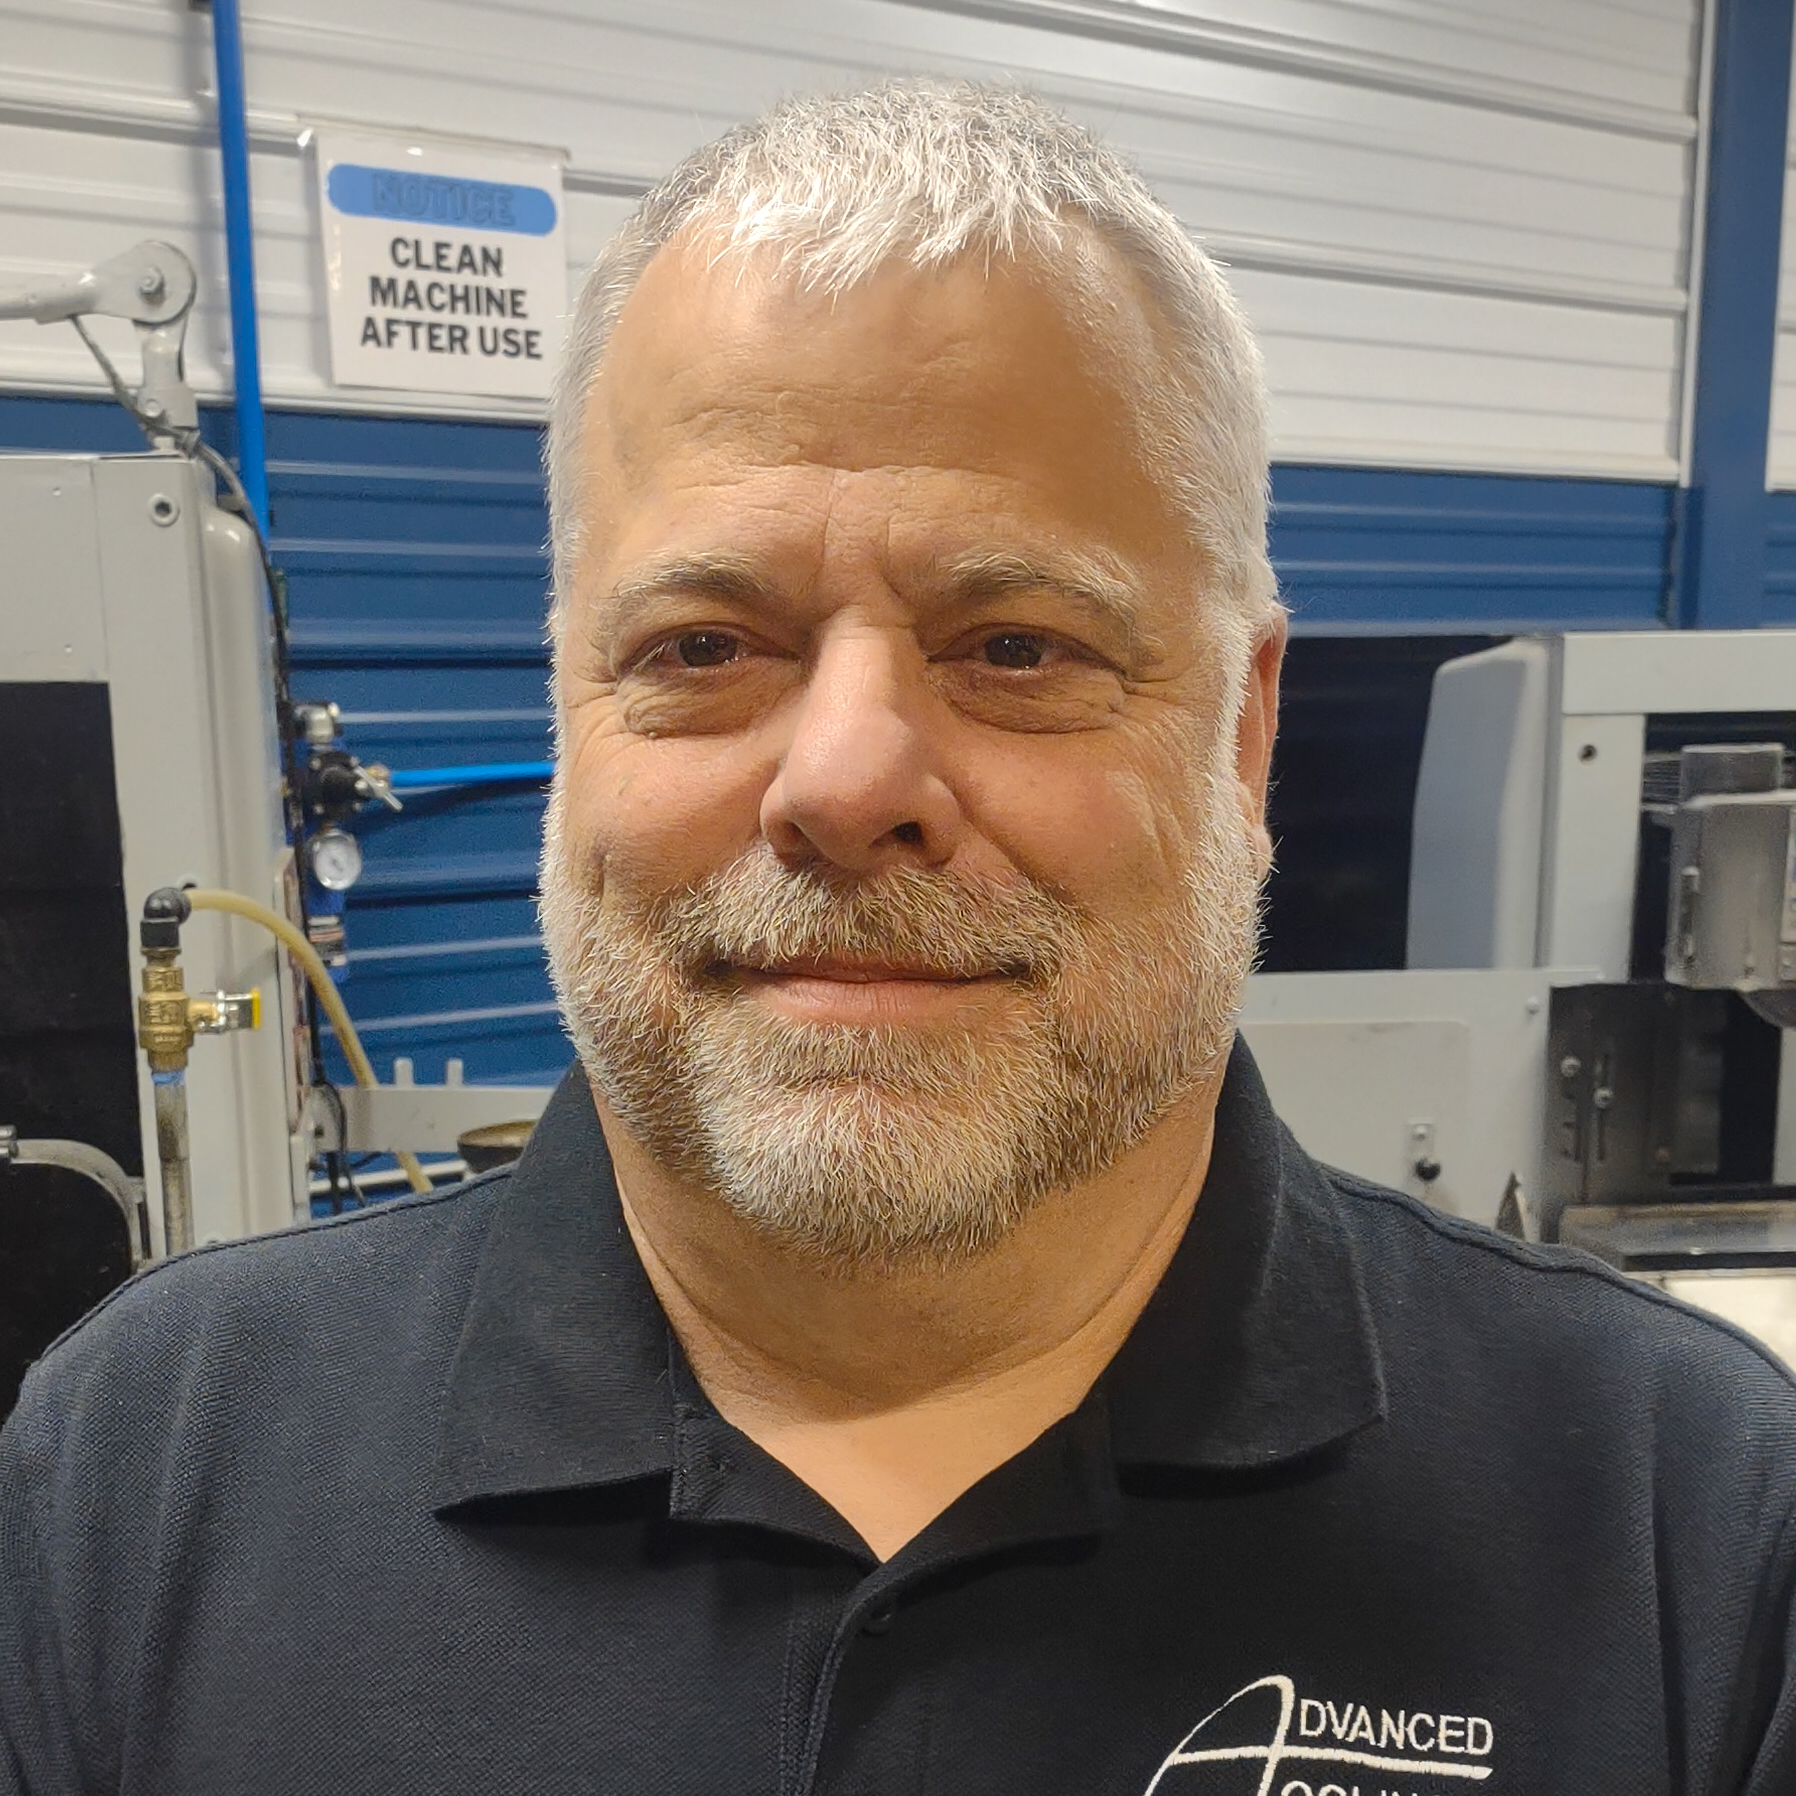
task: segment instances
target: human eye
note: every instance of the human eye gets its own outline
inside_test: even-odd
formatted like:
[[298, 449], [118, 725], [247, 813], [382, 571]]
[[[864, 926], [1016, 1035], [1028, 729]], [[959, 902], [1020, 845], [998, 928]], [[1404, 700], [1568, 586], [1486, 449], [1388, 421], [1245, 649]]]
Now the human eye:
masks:
[[1019, 624], [990, 624], [968, 632], [936, 658], [935, 677], [940, 688], [964, 715], [1003, 729], [1022, 731], [1052, 731], [1096, 727], [1112, 715], [1121, 699], [1120, 677], [1108, 658], [1076, 638], [1051, 629]]
[[716, 623], [677, 623], [654, 632], [639, 648], [625, 656], [616, 688], [626, 726], [644, 735], [715, 734], [746, 730], [772, 710], [791, 686], [798, 663], [792, 653], [746, 627]]
[[996, 668], [1023, 671], [1037, 669], [1053, 661], [1065, 648], [1045, 632], [1008, 629], [987, 635], [977, 646], [977, 652], [986, 664]]
[[659, 639], [636, 663], [641, 671], [673, 671], [722, 667], [742, 660], [749, 652], [749, 646], [743, 636], [736, 632], [715, 627], [699, 627], [679, 631]]
[[1060, 674], [1084, 667], [1107, 666], [1107, 658], [1083, 642], [1054, 630], [1030, 625], [986, 625], [967, 633], [946, 652], [942, 659], [970, 664], [971, 671], [981, 676], [989, 673]]

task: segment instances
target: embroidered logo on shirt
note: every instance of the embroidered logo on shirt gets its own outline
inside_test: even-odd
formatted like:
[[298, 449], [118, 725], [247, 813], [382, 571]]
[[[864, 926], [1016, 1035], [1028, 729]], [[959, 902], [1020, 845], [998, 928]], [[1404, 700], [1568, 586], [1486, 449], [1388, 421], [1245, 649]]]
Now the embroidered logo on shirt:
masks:
[[1248, 1684], [1197, 1723], [1164, 1760], [1143, 1796], [1421, 1796], [1470, 1789], [1492, 1777], [1495, 1736], [1490, 1720], [1478, 1716], [1381, 1708], [1300, 1696], [1292, 1678], [1277, 1673]]

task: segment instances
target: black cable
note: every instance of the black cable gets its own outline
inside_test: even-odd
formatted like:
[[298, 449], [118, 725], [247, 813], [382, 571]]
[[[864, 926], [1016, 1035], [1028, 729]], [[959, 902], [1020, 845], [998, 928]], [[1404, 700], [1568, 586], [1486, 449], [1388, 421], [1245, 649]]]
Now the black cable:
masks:
[[388, 829], [435, 816], [467, 805], [519, 794], [542, 797], [543, 789], [531, 783], [514, 780], [497, 780], [488, 782], [464, 783], [438, 788], [411, 789], [405, 793], [405, 808], [402, 814], [373, 808], [357, 820], [356, 833], [365, 842]]
[[[330, 1214], [336, 1216], [344, 1213], [344, 1184], [339, 1155], [326, 1148], [315, 1157], [321, 1165], [327, 1181], [327, 1201]], [[321, 1094], [328, 1088], [324, 1083], [314, 1084], [313, 1090]]]
[[349, 1135], [346, 1110], [340, 1089], [333, 1082], [329, 1087], [339, 1123], [337, 1156], [345, 1182], [359, 1207], [366, 1208], [370, 1200], [357, 1183], [349, 1149]]
[[359, 1207], [367, 1208], [369, 1200], [356, 1181], [348, 1145], [348, 1132], [346, 1109], [340, 1089], [326, 1077], [322, 1077], [315, 1086], [326, 1098], [335, 1115], [337, 1147], [324, 1154], [334, 1215], [342, 1213], [338, 1181], [345, 1185]]
[[251, 531], [269, 590], [272, 619], [272, 678], [284, 784], [283, 807], [288, 843], [298, 858], [303, 852], [305, 831], [301, 797], [301, 775], [297, 759], [298, 743], [290, 681], [291, 664], [285, 578], [273, 561], [270, 546], [240, 478], [230, 461], [204, 440], [197, 426], [183, 426], [145, 412], [124, 382], [110, 358], [79, 317], [69, 319], [102, 370], [115, 400], [138, 424], [153, 447], [160, 440], [172, 441], [177, 451], [207, 467], [224, 486], [229, 497], [228, 509], [239, 515]]
[[338, 1157], [327, 1150], [321, 1157], [328, 1184], [326, 1196], [329, 1212], [332, 1216], [341, 1216], [345, 1209]]

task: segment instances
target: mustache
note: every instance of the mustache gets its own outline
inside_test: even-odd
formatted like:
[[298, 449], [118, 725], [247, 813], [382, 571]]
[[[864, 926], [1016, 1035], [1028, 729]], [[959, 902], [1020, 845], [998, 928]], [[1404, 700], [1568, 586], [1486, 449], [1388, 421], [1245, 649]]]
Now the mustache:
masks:
[[765, 970], [796, 962], [840, 959], [892, 962], [954, 977], [1005, 976], [1027, 981], [1049, 980], [1072, 959], [1082, 933], [1080, 912], [1068, 901], [1028, 878], [1004, 881], [953, 871], [898, 867], [873, 876], [855, 876], [827, 867], [789, 867], [763, 847], [654, 906], [653, 933], [684, 976], [691, 981], [715, 980], [733, 968]]

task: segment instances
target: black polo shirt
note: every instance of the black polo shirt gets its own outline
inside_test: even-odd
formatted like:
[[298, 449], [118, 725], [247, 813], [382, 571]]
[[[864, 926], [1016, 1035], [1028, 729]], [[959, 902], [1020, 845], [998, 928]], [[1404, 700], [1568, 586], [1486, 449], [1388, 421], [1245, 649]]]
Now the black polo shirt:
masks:
[[1796, 1675], [1791, 1654], [1796, 1407], [1788, 1375], [1743, 1337], [1580, 1258], [1524, 1247], [1314, 1165], [1275, 1120], [1246, 1051], [1237, 1051], [1219, 1110], [1213, 1166], [1186, 1240], [1130, 1339], [1087, 1400], [881, 1566], [835, 1511], [718, 1417], [686, 1365], [627, 1237], [591, 1099], [576, 1078], [561, 1087], [517, 1171], [292, 1234], [202, 1251], [141, 1278], [63, 1341], [34, 1372], [0, 1449], [0, 1791], [178, 1796], [713, 1795], [1422, 1796], [1791, 1796], [1796, 1790]]

